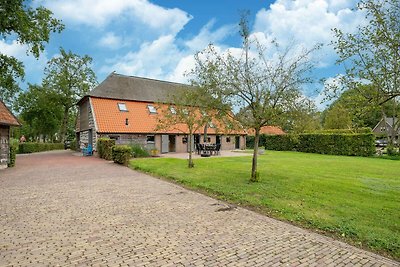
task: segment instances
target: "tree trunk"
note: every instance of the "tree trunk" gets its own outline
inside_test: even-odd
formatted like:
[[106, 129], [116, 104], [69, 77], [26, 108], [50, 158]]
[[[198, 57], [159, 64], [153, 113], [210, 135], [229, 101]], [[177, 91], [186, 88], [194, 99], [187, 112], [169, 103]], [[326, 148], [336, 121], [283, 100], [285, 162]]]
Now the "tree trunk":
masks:
[[259, 180], [259, 175], [257, 171], [257, 166], [258, 150], [260, 133], [260, 129], [255, 129], [255, 133], [254, 146], [252, 164], [252, 170], [251, 175], [250, 182], [258, 182]]
[[60, 134], [61, 142], [63, 142], [65, 141], [67, 128], [69, 113], [69, 109], [70, 108], [66, 107], [64, 109], [64, 115], [62, 124]]
[[194, 165], [192, 157], [192, 145], [193, 135], [192, 131], [190, 131], [189, 136], [189, 154], [188, 167], [193, 169]]

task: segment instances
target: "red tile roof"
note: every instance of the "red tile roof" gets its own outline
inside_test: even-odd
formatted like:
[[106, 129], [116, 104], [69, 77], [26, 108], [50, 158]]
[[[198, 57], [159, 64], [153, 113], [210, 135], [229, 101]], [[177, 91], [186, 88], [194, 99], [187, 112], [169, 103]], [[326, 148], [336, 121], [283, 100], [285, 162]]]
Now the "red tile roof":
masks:
[[[94, 113], [97, 126], [97, 131], [100, 133], [154, 133], [156, 132], [161, 133], [180, 134], [189, 132], [187, 126], [183, 124], [181, 124], [171, 127], [171, 129], [167, 131], [163, 130], [155, 131], [158, 124], [158, 114], [150, 114], [147, 106], [150, 105], [157, 106], [159, 105], [146, 102], [123, 100], [119, 100], [103, 98], [90, 97]], [[118, 103], [124, 103], [128, 111], [120, 111], [118, 107]], [[212, 134], [215, 133], [215, 129], [208, 127], [208, 133]], [[167, 106], [161, 106], [158, 111], [168, 108]], [[198, 131], [203, 133], [203, 128]], [[128, 125], [126, 125], [126, 120], [128, 120]]]
[[18, 121], [17, 119], [6, 106], [0, 99], [0, 124], [14, 126], [19, 126], [21, 125]]
[[[261, 128], [260, 133], [260, 134], [275, 135], [281, 135], [286, 134], [280, 127], [274, 126], [265, 126]], [[248, 132], [249, 135], [254, 135], [254, 131], [253, 129], [249, 129]]]

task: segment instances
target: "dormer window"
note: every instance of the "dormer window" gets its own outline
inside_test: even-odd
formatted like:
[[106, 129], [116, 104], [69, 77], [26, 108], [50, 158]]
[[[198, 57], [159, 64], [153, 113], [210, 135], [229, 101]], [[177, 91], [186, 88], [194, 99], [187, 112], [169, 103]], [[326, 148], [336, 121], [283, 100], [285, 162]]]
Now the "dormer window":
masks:
[[118, 103], [118, 107], [120, 111], [125, 112], [129, 111], [128, 110], [125, 103]]
[[172, 114], [176, 115], [177, 112], [176, 111], [174, 107], [172, 105], [170, 108], [171, 115]]
[[147, 106], [150, 113], [151, 114], [157, 114], [157, 110], [153, 105], [149, 105]]

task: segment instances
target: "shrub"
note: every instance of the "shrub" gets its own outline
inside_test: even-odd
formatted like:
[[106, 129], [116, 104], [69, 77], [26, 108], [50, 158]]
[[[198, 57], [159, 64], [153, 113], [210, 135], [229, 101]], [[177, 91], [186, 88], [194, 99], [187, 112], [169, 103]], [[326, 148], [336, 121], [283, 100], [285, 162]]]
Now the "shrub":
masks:
[[268, 136], [266, 145], [266, 149], [275, 150], [287, 150], [285, 151], [296, 150], [301, 152], [314, 153], [336, 155], [359, 156], [372, 156], [375, 152], [375, 147], [374, 142], [375, 138], [372, 133], [349, 134], [347, 133], [307, 133], [309, 134], [273, 136]]
[[[254, 148], [254, 144], [255, 136], [247, 136], [246, 139], [246, 148]], [[260, 134], [259, 145], [259, 147], [264, 146], [265, 146], [265, 145], [267, 138], [268, 135], [262, 134]]]
[[125, 145], [120, 145], [122, 146], [113, 146], [112, 149], [112, 160], [116, 163], [121, 164], [127, 166], [128, 163], [130, 158], [131, 158], [131, 149], [130, 147]]
[[290, 134], [286, 134], [284, 135], [267, 135], [265, 139], [265, 149], [272, 150], [285, 151], [289, 151], [296, 150], [298, 145], [298, 135]]
[[73, 139], [70, 144], [70, 149], [76, 151], [78, 150], [78, 146], [77, 141], [76, 139]]
[[400, 155], [400, 150], [398, 153], [397, 150], [393, 145], [388, 145], [387, 148], [387, 155], [390, 156], [395, 156]]
[[148, 151], [143, 147], [140, 144], [134, 143], [130, 145], [131, 150], [132, 154], [132, 156], [136, 158], [149, 157], [150, 155]]
[[63, 150], [64, 148], [64, 144], [60, 143], [39, 143], [31, 142], [27, 142], [25, 143], [20, 143], [18, 147], [18, 153], [23, 154], [28, 153], [32, 153], [45, 151], [56, 150]]
[[10, 148], [9, 146], [10, 152], [10, 156], [9, 160], [8, 167], [13, 167], [15, 166], [17, 150], [18, 150], [18, 140], [13, 139], [11, 140], [10, 141]]
[[112, 160], [112, 147], [115, 146], [115, 141], [114, 139], [104, 138], [99, 138], [97, 141], [97, 150], [99, 157], [108, 160]]

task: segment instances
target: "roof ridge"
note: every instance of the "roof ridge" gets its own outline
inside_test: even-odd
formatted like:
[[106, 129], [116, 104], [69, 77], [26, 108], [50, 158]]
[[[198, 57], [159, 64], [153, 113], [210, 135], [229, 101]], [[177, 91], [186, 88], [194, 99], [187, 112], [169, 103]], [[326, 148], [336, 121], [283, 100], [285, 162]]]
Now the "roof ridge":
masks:
[[153, 81], [164, 83], [177, 84], [177, 85], [190, 86], [190, 84], [186, 84], [182, 83], [169, 81], [157, 79], [155, 78], [142, 77], [142, 76], [129, 75], [117, 73], [115, 71], [111, 73], [110, 72], [109, 76], [113, 75], [122, 76], [120, 77], [134, 78]]

